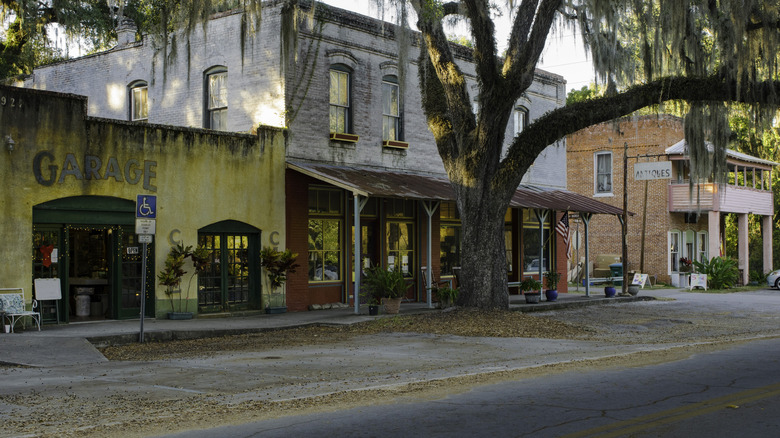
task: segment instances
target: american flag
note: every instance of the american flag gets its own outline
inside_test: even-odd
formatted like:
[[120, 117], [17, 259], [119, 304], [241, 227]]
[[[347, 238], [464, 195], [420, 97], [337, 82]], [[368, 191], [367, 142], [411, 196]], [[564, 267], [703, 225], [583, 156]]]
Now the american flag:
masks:
[[571, 259], [571, 245], [569, 225], [568, 212], [564, 212], [564, 214], [558, 222], [556, 226], [556, 230], [559, 235], [563, 238], [567, 249], [567, 259]]

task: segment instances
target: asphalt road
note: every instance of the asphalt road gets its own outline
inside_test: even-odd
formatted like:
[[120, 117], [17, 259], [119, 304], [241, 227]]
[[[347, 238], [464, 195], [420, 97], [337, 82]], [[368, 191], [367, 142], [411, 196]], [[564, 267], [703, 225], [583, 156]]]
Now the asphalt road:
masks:
[[482, 437], [491, 436], [514, 437], [684, 437], [688, 438], [725, 436], [764, 437], [780, 437], [780, 339], [768, 339], [734, 346], [725, 350], [695, 355], [687, 359], [661, 364], [615, 370], [576, 371], [547, 376], [542, 371], [538, 377], [478, 387], [467, 392], [433, 400], [406, 402], [284, 418], [202, 431], [194, 431], [168, 436], [177, 437], [315, 437], [329, 436], [352, 437]]

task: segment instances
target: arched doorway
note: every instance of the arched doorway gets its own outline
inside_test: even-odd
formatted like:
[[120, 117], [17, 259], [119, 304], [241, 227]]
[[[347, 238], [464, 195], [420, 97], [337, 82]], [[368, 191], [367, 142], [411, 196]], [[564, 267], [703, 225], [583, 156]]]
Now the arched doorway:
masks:
[[257, 309], [261, 309], [261, 289], [259, 273], [260, 230], [248, 224], [228, 219], [202, 228], [198, 232], [198, 244], [208, 250], [210, 262], [206, 271], [198, 273], [198, 313], [214, 313]]

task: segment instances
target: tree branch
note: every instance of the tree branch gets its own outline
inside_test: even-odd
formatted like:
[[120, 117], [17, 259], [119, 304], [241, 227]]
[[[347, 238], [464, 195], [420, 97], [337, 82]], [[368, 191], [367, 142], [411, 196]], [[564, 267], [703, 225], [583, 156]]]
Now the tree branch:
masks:
[[524, 89], [528, 87], [533, 80], [535, 68], [544, 49], [547, 37], [555, 17], [558, 12], [562, 2], [561, 0], [542, 0], [541, 6], [537, 7], [532, 29], [526, 44], [518, 47], [520, 51], [515, 51], [514, 56], [507, 56], [505, 63], [504, 70], [510, 87], [514, 88], [517, 87]]
[[495, 25], [489, 15], [489, 5], [487, 0], [463, 0], [466, 11], [466, 16], [470, 22], [472, 35], [474, 42], [474, 47], [473, 54], [477, 75], [485, 86], [492, 88], [499, 80], [497, 65], [498, 61], [496, 53], [497, 49], [495, 41]]
[[496, 183], [506, 182], [517, 185], [522, 176], [519, 172], [528, 168], [533, 161], [547, 146], [568, 135], [590, 126], [630, 114], [642, 108], [667, 101], [678, 100], [693, 102], [741, 102], [775, 106], [780, 103], [780, 98], [777, 92], [780, 88], [780, 81], [768, 81], [750, 84], [746, 81], [726, 80], [719, 74], [705, 77], [667, 77], [649, 83], [636, 86], [614, 96], [601, 98], [580, 102], [554, 110], [539, 118], [527, 127], [513, 141], [499, 172], [496, 176]]

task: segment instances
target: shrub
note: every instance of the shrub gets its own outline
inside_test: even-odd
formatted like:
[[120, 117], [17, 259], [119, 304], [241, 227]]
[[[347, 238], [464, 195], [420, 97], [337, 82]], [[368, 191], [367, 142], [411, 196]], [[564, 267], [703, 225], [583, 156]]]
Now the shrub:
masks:
[[713, 257], [707, 262], [694, 261], [697, 271], [708, 276], [708, 287], [715, 289], [720, 289], [731, 288], [736, 284], [739, 274], [737, 262], [735, 259], [724, 257]]

